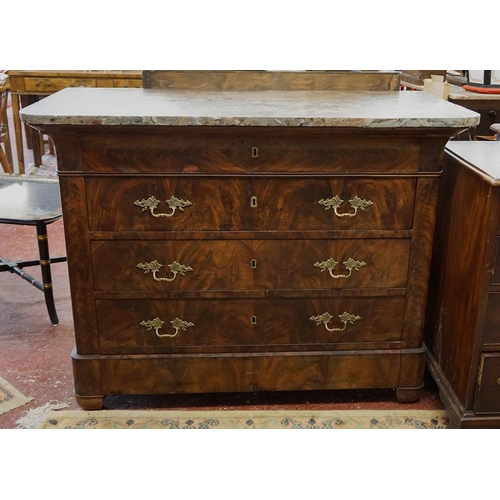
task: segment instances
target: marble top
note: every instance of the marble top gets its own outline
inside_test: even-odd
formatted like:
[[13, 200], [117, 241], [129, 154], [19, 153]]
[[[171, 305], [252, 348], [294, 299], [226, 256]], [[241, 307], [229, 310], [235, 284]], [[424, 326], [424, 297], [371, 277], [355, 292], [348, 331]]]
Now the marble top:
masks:
[[466, 163], [468, 164], [471, 169], [476, 171], [484, 180], [495, 186], [500, 185], [500, 141], [451, 141], [446, 145], [446, 150], [453, 153]]
[[312, 91], [218, 91], [130, 89], [106, 88], [67, 88], [23, 109], [21, 113], [22, 120], [31, 125], [110, 125], [210, 126], [347, 127], [388, 128], [413, 127], [470, 127], [479, 124], [479, 114], [423, 92], [382, 91], [370, 92]]

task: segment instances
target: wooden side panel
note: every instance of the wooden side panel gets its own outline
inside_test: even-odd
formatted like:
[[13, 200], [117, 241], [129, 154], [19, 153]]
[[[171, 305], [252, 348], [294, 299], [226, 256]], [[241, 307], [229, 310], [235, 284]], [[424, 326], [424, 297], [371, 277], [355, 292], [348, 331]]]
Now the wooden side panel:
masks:
[[69, 276], [77, 352], [81, 354], [90, 354], [98, 352], [98, 341], [93, 288], [92, 262], [90, 242], [85, 233], [88, 225], [85, 196], [85, 186], [83, 177], [62, 177], [60, 181], [60, 185]]
[[414, 227], [412, 238], [407, 293], [407, 304], [405, 314], [405, 324], [403, 338], [403, 348], [420, 348], [422, 344], [422, 334], [424, 326], [426, 310], [431, 257], [432, 253], [438, 191], [439, 183], [437, 178], [418, 178], [415, 206]]
[[143, 88], [163, 89], [212, 90], [340, 90], [348, 91], [365, 90], [379, 90], [392, 91], [399, 90], [400, 76], [398, 72], [382, 72], [378, 71], [370, 72], [338, 71], [227, 71], [211, 71], [199, 70], [195, 71], [143, 70]]

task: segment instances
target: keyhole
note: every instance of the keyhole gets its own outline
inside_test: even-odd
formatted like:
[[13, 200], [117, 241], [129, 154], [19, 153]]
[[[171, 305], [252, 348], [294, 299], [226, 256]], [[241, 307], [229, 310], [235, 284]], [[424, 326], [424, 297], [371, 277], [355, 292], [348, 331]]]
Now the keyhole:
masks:
[[258, 205], [257, 198], [256, 196], [252, 196], [251, 199], [250, 204], [251, 208], [256, 208]]
[[259, 154], [258, 149], [257, 147], [253, 147], [252, 150], [252, 158], [258, 158]]
[[254, 259], [252, 259], [251, 262], [251, 267], [252, 269], [256, 269], [257, 267], [257, 261]]
[[252, 316], [251, 319], [251, 323], [252, 325], [256, 325], [257, 324], [257, 320], [256, 316]]

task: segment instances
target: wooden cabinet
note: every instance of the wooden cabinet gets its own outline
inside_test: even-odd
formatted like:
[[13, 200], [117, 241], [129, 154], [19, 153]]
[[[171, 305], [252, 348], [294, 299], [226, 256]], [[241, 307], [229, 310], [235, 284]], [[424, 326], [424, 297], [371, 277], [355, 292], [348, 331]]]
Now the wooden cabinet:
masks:
[[68, 89], [23, 111], [24, 121], [50, 135], [56, 144], [74, 315], [76, 346], [73, 356], [76, 395], [82, 408], [100, 409], [104, 395], [184, 392], [313, 390], [318, 389], [395, 388], [400, 401], [415, 401], [422, 386], [425, 354], [422, 338], [439, 177], [444, 147], [451, 135], [478, 122], [475, 114], [425, 94], [314, 92], [219, 92]]
[[500, 427], [500, 262], [498, 258], [500, 250], [500, 142], [449, 142], [446, 151], [439, 206], [429, 306], [429, 317], [426, 329], [426, 342], [429, 348], [429, 367], [441, 390], [441, 395], [450, 413], [450, 425], [454, 427]]

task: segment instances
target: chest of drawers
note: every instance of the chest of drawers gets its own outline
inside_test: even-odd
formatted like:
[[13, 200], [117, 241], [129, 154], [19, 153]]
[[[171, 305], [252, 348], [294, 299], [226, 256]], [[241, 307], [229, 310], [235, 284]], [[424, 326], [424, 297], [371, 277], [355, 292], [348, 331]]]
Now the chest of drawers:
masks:
[[99, 409], [105, 395], [375, 388], [395, 388], [400, 401], [414, 401], [422, 384], [425, 354], [422, 338], [440, 166], [445, 143], [453, 134], [478, 122], [474, 113], [424, 94], [389, 92], [210, 92], [141, 90], [67, 89], [25, 110], [23, 120], [50, 135], [56, 144], [74, 316], [76, 346], [72, 356], [78, 404], [87, 409]]
[[442, 182], [442, 195], [440, 200], [429, 305], [429, 319], [426, 329], [426, 343], [429, 349], [429, 367], [441, 391], [441, 396], [449, 411], [451, 427], [500, 427], [500, 197], [500, 142], [457, 142], [453, 141], [447, 145]]

